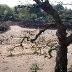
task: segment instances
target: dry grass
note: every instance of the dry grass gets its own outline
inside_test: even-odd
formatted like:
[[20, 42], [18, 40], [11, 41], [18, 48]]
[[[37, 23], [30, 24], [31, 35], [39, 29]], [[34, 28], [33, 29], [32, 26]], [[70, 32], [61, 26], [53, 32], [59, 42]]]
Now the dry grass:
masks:
[[[49, 54], [48, 56], [48, 50], [53, 46], [57, 44], [58, 42], [57, 38], [55, 34], [56, 34], [56, 30], [47, 30], [43, 33], [42, 33], [38, 39], [33, 43], [32, 44], [29, 40], [28, 42], [27, 39], [24, 39], [23, 44], [22, 42], [23, 48], [20, 46], [20, 43], [22, 39], [22, 37], [26, 36], [24, 35], [30, 36], [30, 38], [34, 38], [36, 34], [37, 34], [39, 30], [33, 29], [22, 28], [18, 26], [11, 26], [11, 30], [8, 31], [2, 34], [0, 34], [1, 37], [2, 35], [6, 37], [8, 39], [7, 41], [3, 41], [3, 46], [1, 43], [0, 48], [0, 72], [30, 72], [31, 65], [36, 62], [38, 65], [42, 70], [38, 70], [38, 72], [45, 72], [49, 71], [47, 72], [52, 72], [54, 71], [55, 61], [56, 54], [55, 50], [53, 53], [52, 51], [53, 58], [51, 59], [48, 58]], [[72, 45], [71, 45], [67, 48], [69, 48], [68, 53], [68, 61], [69, 59], [68, 64], [68, 68], [71, 66], [72, 62], [71, 57], [72, 59]]]

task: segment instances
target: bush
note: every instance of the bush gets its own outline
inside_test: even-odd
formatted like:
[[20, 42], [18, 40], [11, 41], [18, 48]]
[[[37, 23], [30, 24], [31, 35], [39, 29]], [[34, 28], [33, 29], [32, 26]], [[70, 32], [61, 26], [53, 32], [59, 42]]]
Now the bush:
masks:
[[6, 25], [0, 25], [0, 33], [2, 33], [8, 30], [10, 28]]
[[37, 72], [39, 69], [38, 65], [36, 64], [38, 63], [33, 63], [30, 69], [31, 71], [32, 72]]

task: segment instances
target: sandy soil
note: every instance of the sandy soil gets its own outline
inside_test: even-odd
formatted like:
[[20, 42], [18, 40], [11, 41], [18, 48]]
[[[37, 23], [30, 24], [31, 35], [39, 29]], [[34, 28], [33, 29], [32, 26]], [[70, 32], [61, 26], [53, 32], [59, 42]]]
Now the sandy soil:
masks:
[[[0, 46], [0, 72], [31, 72], [31, 71], [30, 69], [33, 63], [36, 63], [40, 69], [40, 70], [37, 71], [40, 72], [54, 72], [55, 62], [56, 52], [54, 52], [56, 51], [52, 52], [53, 58], [49, 59], [48, 57], [44, 58], [44, 55], [41, 55], [33, 54], [33, 50], [31, 48], [32, 43], [28, 42], [25, 40], [23, 44], [23, 49], [20, 47], [16, 47], [12, 52], [12, 54], [15, 56], [8, 57], [9, 53], [10, 54], [8, 50], [12, 48], [14, 47], [12, 46], [18, 45], [20, 42], [22, 38], [20, 37], [23, 37], [26, 32], [27, 34], [27, 31], [31, 31], [33, 33], [33, 37], [32, 35], [31, 38], [35, 37], [35, 35], [40, 31], [35, 29], [22, 28], [16, 25], [17, 26], [10, 26], [10, 30], [2, 34], [0, 34], [0, 38], [3, 38], [4, 40], [4, 41]], [[55, 39], [57, 38], [55, 34], [56, 34], [56, 30], [47, 30], [43, 33], [42, 33], [40, 37], [38, 38], [43, 37], [47, 40], [48, 39]], [[72, 64], [72, 58], [71, 60], [72, 56], [72, 46], [71, 44], [68, 48], [68, 66], [69, 68]], [[43, 49], [42, 52], [45, 53], [43, 52], [48, 51], [47, 47], [46, 49]], [[72, 33], [72, 31], [67, 31], [70, 33]]]

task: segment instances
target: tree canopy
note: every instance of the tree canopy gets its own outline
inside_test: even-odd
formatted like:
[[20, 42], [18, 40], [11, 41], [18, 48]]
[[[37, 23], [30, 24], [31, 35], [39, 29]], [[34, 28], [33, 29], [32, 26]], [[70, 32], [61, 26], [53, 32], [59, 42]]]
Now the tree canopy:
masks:
[[[22, 20], [28, 20], [37, 21], [50, 22], [50, 23], [54, 22], [53, 18], [49, 15], [46, 14], [43, 10], [38, 7], [37, 8], [37, 4], [32, 4], [34, 5], [20, 5], [13, 7], [15, 8], [10, 8], [9, 6], [5, 5], [0, 5], [0, 21], [3, 20], [15, 20], [13, 21], [17, 20], [15, 21]], [[59, 15], [62, 20], [62, 21], [67, 22], [72, 22], [72, 10], [70, 9], [64, 8], [61, 4], [58, 4], [54, 6], [53, 4], [54, 7], [53, 7], [57, 12], [58, 10]]]

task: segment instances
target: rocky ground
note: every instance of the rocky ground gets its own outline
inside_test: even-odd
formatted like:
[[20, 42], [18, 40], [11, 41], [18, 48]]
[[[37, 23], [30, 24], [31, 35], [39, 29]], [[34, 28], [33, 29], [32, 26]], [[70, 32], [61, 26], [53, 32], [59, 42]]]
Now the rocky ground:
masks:
[[[57, 44], [56, 30], [51, 30], [49, 29], [47, 30], [39, 36], [40, 37], [36, 40], [36, 44], [34, 43], [32, 43], [25, 38], [22, 44], [23, 47], [20, 46], [21, 40], [22, 42], [23, 37], [27, 36], [28, 37], [31, 39], [35, 37], [35, 36], [39, 31], [40, 30], [36, 29], [23, 28], [17, 25], [13, 25], [15, 26], [10, 26], [10, 29], [4, 33], [1, 33], [0, 36], [0, 72], [33, 72], [31, 71], [32, 65], [36, 64], [34, 65], [38, 64], [37, 65], [39, 68], [38, 72], [54, 72], [55, 63], [56, 51], [53, 51], [52, 53], [53, 57], [50, 59], [49, 60], [48, 50], [50, 49], [50, 45], [54, 44], [55, 41]], [[68, 48], [68, 66], [69, 68], [72, 64], [72, 58], [71, 60], [72, 56], [72, 46], [71, 44]], [[69, 36], [70, 33], [72, 33], [72, 31], [67, 31]], [[35, 54], [35, 49], [37, 49], [37, 53], [35, 55], [34, 52]], [[52, 43], [48, 46], [46, 46], [46, 44], [50, 44], [48, 43]]]

